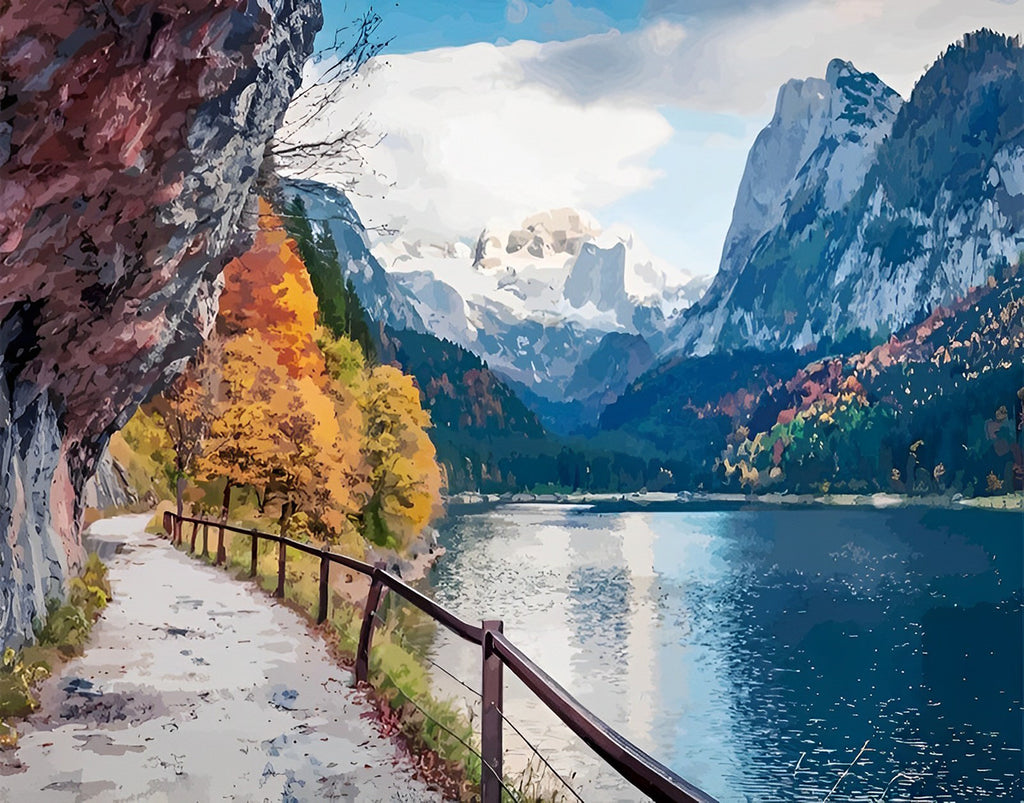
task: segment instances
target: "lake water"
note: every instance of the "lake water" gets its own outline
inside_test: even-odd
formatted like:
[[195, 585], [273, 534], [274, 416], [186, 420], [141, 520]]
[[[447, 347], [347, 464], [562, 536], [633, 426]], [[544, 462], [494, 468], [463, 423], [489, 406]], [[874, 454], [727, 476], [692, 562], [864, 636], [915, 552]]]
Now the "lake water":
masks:
[[[434, 596], [463, 617], [503, 618], [507, 635], [597, 715], [675, 771], [723, 801], [959, 801], [1024, 799], [1022, 750], [1023, 520], [1019, 515], [973, 510], [780, 509], [597, 513], [585, 507], [518, 505], [448, 517], [439, 529], [447, 553], [431, 576]], [[599, 761], [506, 671], [506, 713], [524, 732], [588, 802], [644, 799]], [[479, 689], [479, 650], [441, 632], [429, 647], [433, 660]], [[518, 736], [505, 728], [506, 765], [521, 766], [529, 753]], [[455, 698], [469, 694], [437, 670], [436, 684]]]

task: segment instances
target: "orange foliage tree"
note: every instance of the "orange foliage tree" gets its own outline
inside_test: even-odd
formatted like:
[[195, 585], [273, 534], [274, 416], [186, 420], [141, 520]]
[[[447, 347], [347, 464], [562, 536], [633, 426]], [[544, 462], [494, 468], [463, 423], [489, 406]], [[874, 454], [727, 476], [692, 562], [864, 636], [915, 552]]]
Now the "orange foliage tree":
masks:
[[208, 445], [198, 464], [209, 478], [225, 478], [225, 509], [232, 486], [247, 485], [255, 489], [262, 508], [270, 498], [279, 503], [281, 530], [287, 529], [292, 514], [302, 508], [328, 529], [340, 531], [347, 517], [358, 512], [365, 492], [366, 466], [358, 448], [359, 409], [352, 395], [333, 391], [323, 356], [316, 342], [316, 299], [306, 271], [278, 219], [261, 200], [261, 228], [250, 251], [227, 266], [217, 330], [223, 341], [219, 410], [210, 427]]

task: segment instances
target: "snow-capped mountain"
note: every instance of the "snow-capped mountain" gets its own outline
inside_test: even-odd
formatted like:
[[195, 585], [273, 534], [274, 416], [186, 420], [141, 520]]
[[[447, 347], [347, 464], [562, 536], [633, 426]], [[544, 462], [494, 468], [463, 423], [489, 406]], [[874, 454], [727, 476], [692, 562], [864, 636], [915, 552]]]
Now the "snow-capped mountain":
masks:
[[877, 340], [916, 321], [981, 283], [1024, 253], [1024, 100], [1024, 53], [1018, 40], [983, 30], [950, 47], [922, 77], [906, 103], [874, 75], [837, 60], [830, 63], [824, 80], [791, 81], [781, 88], [774, 118], [758, 137], [749, 156], [718, 274], [705, 296], [672, 327], [670, 347], [692, 355], [749, 346], [765, 350], [796, 348], [848, 338]]
[[[371, 249], [370, 238], [350, 200], [336, 188], [313, 181], [281, 179], [280, 196], [286, 204], [298, 199], [314, 231], [330, 231], [342, 269], [372, 319], [397, 331], [410, 330], [445, 339], [471, 351], [532, 396], [557, 402], [579, 400], [594, 420], [610, 391], [613, 397], [648, 365], [637, 360], [664, 342], [664, 328], [704, 291], [707, 280], [680, 274], [645, 250], [629, 232], [619, 228], [603, 231], [586, 214], [565, 208], [535, 215], [508, 232], [483, 231], [476, 240], [427, 243], [392, 237]], [[607, 385], [600, 388], [591, 357], [609, 355], [609, 366], [628, 365], [629, 371], [613, 370]], [[616, 344], [628, 344], [622, 355], [613, 355]], [[582, 365], [589, 380], [579, 380]], [[604, 340], [609, 333], [624, 337]]]
[[538, 213], [524, 221], [520, 227], [505, 231], [484, 230], [475, 241], [411, 242], [398, 237], [373, 249], [389, 274], [406, 293], [427, 330], [472, 350], [505, 375], [548, 398], [561, 398], [577, 367], [594, 352], [605, 335], [612, 332], [642, 336], [656, 348], [662, 346], [665, 327], [698, 298], [705, 285], [703, 281], [680, 273], [648, 252], [631, 233], [618, 227], [604, 230], [585, 213], [569, 208]]

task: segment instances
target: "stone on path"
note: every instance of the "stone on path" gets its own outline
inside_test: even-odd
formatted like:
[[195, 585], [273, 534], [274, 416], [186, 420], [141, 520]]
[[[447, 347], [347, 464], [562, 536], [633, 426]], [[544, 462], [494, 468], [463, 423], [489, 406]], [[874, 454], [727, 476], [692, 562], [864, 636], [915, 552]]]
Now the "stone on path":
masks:
[[142, 532], [150, 516], [123, 516], [94, 523], [92, 535], [125, 545], [114, 555], [105, 554], [115, 597], [95, 626], [85, 655], [66, 664], [41, 687], [41, 710], [18, 726], [21, 734], [18, 751], [0, 754], [0, 801], [171, 801], [257, 800], [438, 801], [442, 797], [414, 778], [411, 764], [394, 744], [379, 735], [370, 718], [371, 709], [350, 686], [352, 674], [336, 665], [296, 613], [274, 602], [255, 587], [177, 552], [165, 541]]

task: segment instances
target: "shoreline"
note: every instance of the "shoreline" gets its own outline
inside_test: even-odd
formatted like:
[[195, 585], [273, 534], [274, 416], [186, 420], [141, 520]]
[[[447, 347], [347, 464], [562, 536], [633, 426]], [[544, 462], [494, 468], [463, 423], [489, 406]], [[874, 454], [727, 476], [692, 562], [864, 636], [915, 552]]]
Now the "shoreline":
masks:
[[880, 510], [925, 507], [934, 509], [957, 510], [974, 509], [1024, 513], [1024, 492], [988, 497], [964, 497], [959, 494], [946, 495], [932, 494], [917, 496], [889, 493], [859, 494], [807, 494], [767, 493], [763, 494], [667, 492], [541, 494], [522, 493], [488, 494], [461, 492], [445, 499], [446, 509], [463, 511], [476, 508], [485, 509], [509, 505], [550, 505], [583, 506], [603, 512], [622, 512], [636, 510], [663, 511], [702, 511], [759, 508], [851, 508]]

